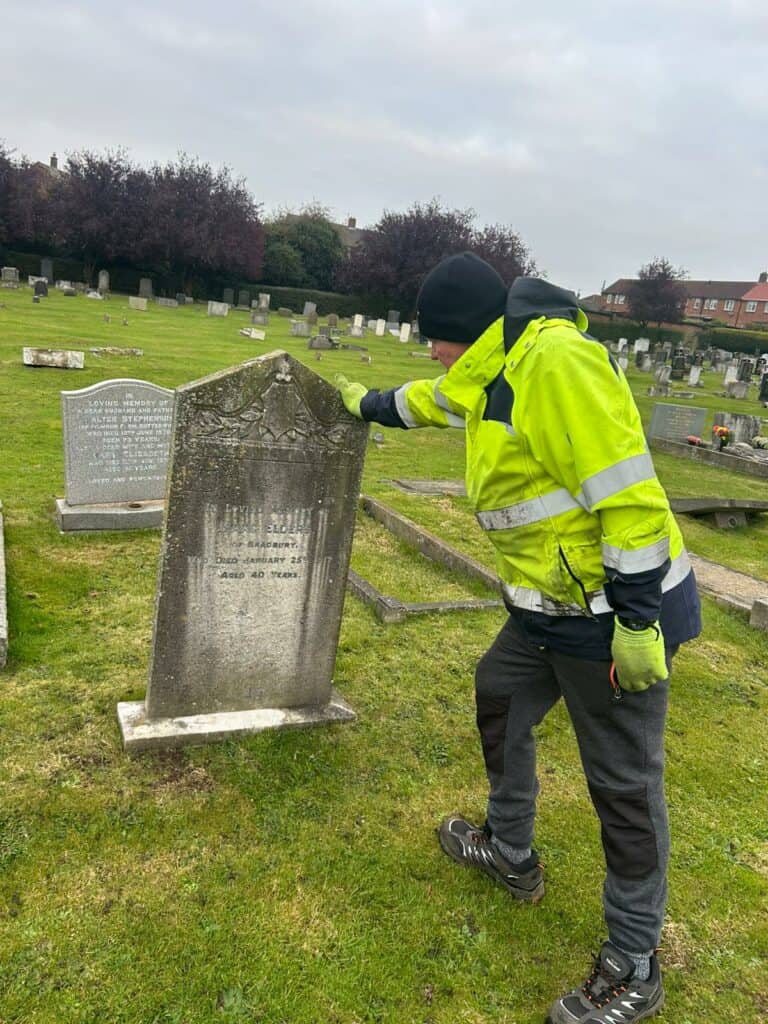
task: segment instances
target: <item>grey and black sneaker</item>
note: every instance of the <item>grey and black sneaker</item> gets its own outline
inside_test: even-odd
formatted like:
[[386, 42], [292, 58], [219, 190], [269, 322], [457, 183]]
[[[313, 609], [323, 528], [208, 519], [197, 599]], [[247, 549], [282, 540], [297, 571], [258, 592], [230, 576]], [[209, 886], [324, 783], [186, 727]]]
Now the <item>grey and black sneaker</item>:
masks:
[[444, 819], [438, 830], [439, 842], [445, 853], [460, 864], [479, 869], [501, 884], [517, 899], [537, 903], [544, 895], [543, 871], [535, 851], [522, 864], [514, 864], [504, 857], [492, 841], [492, 834], [486, 823], [481, 829], [458, 817]]
[[651, 972], [647, 981], [641, 981], [634, 977], [634, 964], [610, 943], [606, 941], [594, 963], [592, 971], [582, 987], [572, 990], [553, 1004], [546, 1019], [547, 1024], [628, 1024], [654, 1016], [661, 1008], [665, 999], [658, 962], [655, 954], [651, 959]]

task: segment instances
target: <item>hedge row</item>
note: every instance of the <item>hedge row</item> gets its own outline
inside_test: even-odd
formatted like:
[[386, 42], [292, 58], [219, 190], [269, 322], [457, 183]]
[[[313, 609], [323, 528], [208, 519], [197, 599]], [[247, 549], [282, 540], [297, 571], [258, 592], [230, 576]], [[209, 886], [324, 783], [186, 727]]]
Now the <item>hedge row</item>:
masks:
[[701, 349], [711, 347], [731, 352], [758, 353], [768, 352], [768, 332], [752, 331], [739, 329], [717, 328], [708, 328], [698, 332], [697, 337], [698, 345]]

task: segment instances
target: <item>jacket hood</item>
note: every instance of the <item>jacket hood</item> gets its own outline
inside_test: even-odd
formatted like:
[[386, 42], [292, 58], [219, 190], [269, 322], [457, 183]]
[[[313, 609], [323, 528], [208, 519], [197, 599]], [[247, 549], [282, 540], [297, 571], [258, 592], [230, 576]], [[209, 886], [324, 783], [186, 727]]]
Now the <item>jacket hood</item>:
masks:
[[581, 330], [586, 330], [587, 318], [578, 305], [578, 301], [574, 293], [542, 279], [531, 277], [517, 277], [508, 292], [504, 321], [505, 349], [508, 351], [530, 321], [540, 317], [570, 319]]

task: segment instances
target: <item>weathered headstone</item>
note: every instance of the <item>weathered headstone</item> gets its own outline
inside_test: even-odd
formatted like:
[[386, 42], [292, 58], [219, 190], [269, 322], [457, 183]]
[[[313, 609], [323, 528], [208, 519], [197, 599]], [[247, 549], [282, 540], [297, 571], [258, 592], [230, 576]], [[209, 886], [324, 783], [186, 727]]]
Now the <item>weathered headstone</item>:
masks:
[[0, 271], [0, 282], [11, 284], [18, 285], [19, 281], [19, 270], [15, 267], [3, 267]]
[[303, 309], [303, 316], [307, 317], [317, 312], [316, 303], [309, 301], [305, 301]]
[[178, 292], [175, 297], [178, 305], [182, 306], [187, 304], [188, 296], [184, 293]]
[[277, 311], [279, 316], [286, 317], [293, 317], [293, 310], [288, 307], [278, 307]]
[[251, 311], [251, 323], [265, 326], [269, 324], [269, 315], [267, 311], [258, 308]]
[[139, 288], [138, 293], [140, 297], [150, 299], [153, 295], [153, 288], [151, 279], [147, 278], [141, 278], [139, 282]]
[[55, 280], [54, 276], [53, 263], [52, 258], [42, 258], [41, 263], [40, 276], [45, 277], [50, 285], [53, 285]]
[[626, 372], [628, 365], [628, 360], [627, 356], [623, 355], [619, 355], [617, 358], [617, 362], [620, 368], [624, 372]]
[[270, 306], [271, 297], [270, 293], [259, 293], [258, 298], [258, 308], [261, 310], [269, 310]]
[[24, 347], [22, 353], [23, 365], [34, 367], [45, 367], [67, 369], [84, 369], [84, 355], [83, 351], [67, 350], [57, 350], [29, 347]]
[[177, 389], [167, 507], [146, 701], [117, 705], [124, 744], [129, 751], [209, 741], [274, 728], [351, 720], [355, 713], [332, 691], [332, 680], [368, 426], [345, 413], [338, 391], [284, 352], [275, 352]]
[[670, 380], [681, 380], [683, 379], [686, 367], [686, 361], [684, 355], [678, 354], [672, 357]]
[[702, 366], [694, 364], [694, 365], [690, 367], [688, 380], [689, 386], [697, 386], [699, 385], [702, 372]]
[[105, 270], [100, 270], [98, 276], [98, 281], [97, 290], [102, 294], [110, 292], [110, 277], [109, 272]]
[[250, 297], [250, 291], [247, 289], [240, 289], [238, 293], [238, 306], [249, 309], [251, 300]]
[[327, 322], [328, 326], [333, 328], [338, 327], [338, 315], [334, 313], [330, 313], [327, 317]]
[[754, 360], [747, 358], [739, 360], [738, 369], [738, 380], [747, 383], [751, 382], [752, 377], [754, 370], [755, 364]]
[[716, 412], [713, 419], [715, 425], [727, 426], [731, 432], [728, 444], [734, 444], [740, 442], [749, 442], [755, 436], [761, 434], [761, 417], [727, 412]]
[[361, 326], [352, 325], [348, 330], [349, 336], [357, 338], [361, 338], [365, 336], [365, 332], [363, 327]]
[[644, 353], [640, 353], [642, 360], [640, 367], [641, 371], [650, 373], [653, 369], [653, 362], [651, 356], [646, 352]]
[[318, 335], [311, 337], [308, 343], [308, 348], [311, 350], [331, 350], [339, 348], [339, 344], [329, 337], [321, 335]]
[[176, 298], [157, 297], [156, 304], [163, 307], [170, 308], [177, 308], [179, 304]]
[[208, 316], [227, 317], [229, 310], [229, 305], [225, 302], [208, 301], [207, 314]]
[[86, 298], [93, 300], [103, 300], [103, 295], [96, 290], [87, 290], [86, 293]]
[[650, 438], [657, 437], [675, 441], [684, 441], [689, 435], [701, 436], [706, 420], [707, 410], [699, 407], [656, 403], [653, 408], [648, 434]]
[[353, 318], [353, 327], [363, 328], [363, 318], [362, 314], [355, 314]]
[[727, 366], [723, 380], [723, 384], [727, 386], [729, 384], [736, 381], [738, 378], [738, 367], [732, 363]]
[[292, 320], [291, 319], [289, 332], [291, 336], [300, 337], [310, 337], [310, 326], [306, 321]]
[[128, 296], [128, 302], [129, 308], [139, 311], [147, 311], [148, 306], [148, 302], [147, 298], [134, 296]]
[[266, 333], [256, 328], [245, 327], [239, 330], [239, 335], [255, 340], [262, 341], [266, 339]]
[[400, 311], [392, 309], [390, 309], [387, 314], [387, 321], [398, 326], [400, 322]]
[[48, 285], [46, 280], [42, 279], [38, 279], [34, 285], [34, 295], [40, 297], [48, 297]]
[[61, 531], [144, 528], [161, 526], [173, 406], [173, 392], [148, 382], [132, 379], [113, 379], [75, 391], [61, 391], [65, 474], [65, 498], [56, 500], [58, 521]]
[[230, 306], [234, 305], [234, 289], [230, 287], [223, 289], [222, 298], [222, 302]]
[[654, 379], [661, 385], [665, 385], [669, 383], [671, 372], [671, 367], [661, 364], [654, 370]]
[[331, 326], [327, 325], [319, 325], [318, 330], [318, 334], [325, 337], [331, 337]]
[[318, 314], [315, 310], [311, 310], [306, 316], [306, 323], [312, 325], [316, 325], [318, 322]]
[[386, 322], [382, 319], [378, 319], [375, 323], [375, 335], [381, 337], [384, 335], [386, 327]]
[[731, 398], [742, 400], [748, 397], [749, 384], [745, 381], [734, 380], [736, 381], [731, 381], [726, 384], [726, 395]]
[[410, 340], [411, 330], [411, 324], [407, 322], [401, 323], [399, 334], [399, 339], [401, 343], [406, 343]]

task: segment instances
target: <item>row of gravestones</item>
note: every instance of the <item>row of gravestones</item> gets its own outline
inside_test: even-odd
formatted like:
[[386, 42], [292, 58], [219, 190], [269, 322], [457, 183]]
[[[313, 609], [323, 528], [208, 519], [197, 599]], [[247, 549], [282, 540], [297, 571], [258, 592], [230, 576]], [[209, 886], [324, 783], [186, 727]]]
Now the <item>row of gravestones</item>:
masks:
[[[648, 437], [683, 442], [690, 436], [700, 438], [704, 429], [708, 410], [700, 407], [658, 403], [654, 405], [648, 432]], [[749, 443], [753, 437], [760, 435], [762, 430], [762, 421], [760, 417], [719, 411], [715, 416], [715, 424], [727, 426], [731, 433], [731, 443]]]
[[64, 443], [65, 497], [56, 501], [62, 531], [164, 526], [148, 687], [145, 701], [117, 705], [124, 745], [130, 751], [200, 742], [271, 728], [350, 720], [355, 714], [331, 687], [368, 426], [345, 413], [337, 390], [285, 353], [273, 353], [172, 391], [138, 380], [112, 380], [61, 394]]

